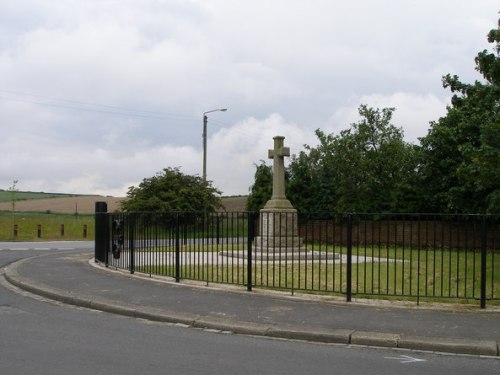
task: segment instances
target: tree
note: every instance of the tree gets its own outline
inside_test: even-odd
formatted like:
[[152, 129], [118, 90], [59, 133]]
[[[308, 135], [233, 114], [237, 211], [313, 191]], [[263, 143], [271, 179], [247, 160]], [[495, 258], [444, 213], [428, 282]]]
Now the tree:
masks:
[[249, 211], [257, 211], [263, 208], [267, 201], [271, 198], [272, 194], [272, 182], [273, 184], [272, 170], [271, 166], [266, 165], [262, 159], [259, 165], [255, 164], [256, 170], [254, 177], [254, 183], [250, 189], [250, 193], [247, 200], [246, 209]]
[[306, 147], [306, 151], [293, 158], [289, 167], [290, 178], [288, 197], [297, 209], [304, 211], [346, 211], [371, 212], [404, 211], [408, 206], [400, 196], [405, 186], [404, 182], [415, 173], [415, 155], [413, 146], [404, 142], [402, 130], [391, 124], [394, 108], [374, 109], [362, 104], [359, 109], [360, 121], [338, 135], [326, 134], [319, 129], [315, 132], [320, 142], [316, 148]]
[[320, 212], [329, 210], [334, 199], [334, 191], [333, 184], [335, 180], [324, 175], [326, 168], [323, 168], [321, 156], [321, 151], [315, 148], [305, 145], [306, 151], [302, 151], [297, 155], [292, 155], [291, 161], [287, 170], [289, 178], [288, 184], [286, 186], [286, 193], [288, 198], [296, 209], [303, 212]]
[[400, 173], [401, 161], [405, 159], [402, 155], [405, 150], [402, 130], [391, 124], [394, 108], [375, 109], [362, 105], [359, 109], [359, 113], [362, 118], [360, 122], [352, 124], [350, 129], [341, 132], [335, 143], [336, 148], [335, 165], [339, 172], [339, 178], [337, 190], [338, 200], [337, 209], [343, 211], [381, 212], [391, 210], [391, 201], [393, 189], [400, 181]]
[[488, 41], [496, 44], [493, 53], [486, 50], [479, 53], [475, 59], [476, 69], [484, 78], [483, 82], [477, 81], [471, 85], [460, 81], [458, 76], [449, 74], [443, 77], [443, 86], [450, 89], [453, 94], [447, 114], [436, 122], [432, 122], [428, 134], [421, 139], [421, 180], [420, 185], [425, 187], [422, 196], [423, 209], [427, 211], [473, 213], [481, 212], [500, 213], [500, 64], [500, 19], [499, 26], [488, 34]]
[[127, 198], [122, 202], [121, 207], [124, 211], [135, 212], [165, 212], [174, 211], [197, 212], [212, 212], [221, 207], [220, 191], [211, 186], [210, 182], [204, 181], [201, 177], [186, 175], [180, 172], [179, 168], [166, 168], [152, 177], [143, 179], [137, 188], [133, 186], [128, 189]]

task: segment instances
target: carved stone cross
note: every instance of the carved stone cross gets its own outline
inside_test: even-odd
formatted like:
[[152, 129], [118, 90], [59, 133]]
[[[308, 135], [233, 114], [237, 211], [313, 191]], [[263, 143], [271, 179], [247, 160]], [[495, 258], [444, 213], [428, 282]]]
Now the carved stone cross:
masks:
[[291, 204], [287, 199], [285, 193], [285, 179], [284, 156], [290, 156], [290, 150], [288, 147], [284, 147], [284, 136], [274, 136], [274, 149], [269, 150], [268, 155], [270, 159], [273, 159], [273, 187], [271, 200], [267, 201], [265, 208], [292, 208]]

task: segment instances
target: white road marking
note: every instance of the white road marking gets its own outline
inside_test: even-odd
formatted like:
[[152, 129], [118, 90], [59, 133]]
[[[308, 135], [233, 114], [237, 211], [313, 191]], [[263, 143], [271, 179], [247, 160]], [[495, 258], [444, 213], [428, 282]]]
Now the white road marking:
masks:
[[406, 363], [412, 363], [421, 362], [425, 362], [428, 360], [413, 357], [405, 355], [401, 355], [400, 357], [384, 357], [385, 359], [396, 360], [401, 361], [399, 362], [403, 364]]

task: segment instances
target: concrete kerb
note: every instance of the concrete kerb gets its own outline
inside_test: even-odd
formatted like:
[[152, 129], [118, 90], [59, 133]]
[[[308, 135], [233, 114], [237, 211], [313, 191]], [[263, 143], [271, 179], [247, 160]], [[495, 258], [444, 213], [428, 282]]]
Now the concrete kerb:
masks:
[[499, 347], [498, 342], [487, 340], [477, 340], [455, 339], [437, 339], [425, 337], [411, 336], [413, 337], [401, 337], [398, 341], [398, 347], [406, 349], [431, 351], [434, 352], [443, 352], [461, 354], [479, 355], [488, 356], [499, 356]]
[[68, 293], [35, 283], [21, 277], [17, 271], [17, 267], [31, 258], [27, 258], [11, 264], [5, 268], [4, 277], [9, 283], [19, 288], [34, 294], [63, 303], [124, 316], [175, 324], [179, 324], [190, 327], [230, 332], [239, 334], [325, 343], [355, 345], [405, 349], [447, 353], [489, 356], [496, 357], [500, 356], [500, 343], [492, 340], [476, 340], [429, 337], [408, 336], [379, 332], [368, 332], [345, 329], [326, 329], [318, 330], [318, 328], [282, 326], [248, 322], [222, 320], [215, 318], [200, 316], [189, 316], [171, 312], [149, 308], [139, 309], [109, 301], [90, 300], [74, 296]]
[[351, 335], [356, 331], [345, 329], [330, 329], [318, 330], [318, 328], [310, 328], [302, 327], [299, 329], [292, 327], [273, 327], [268, 331], [266, 336], [307, 341], [326, 343], [347, 344], [351, 344]]
[[192, 327], [204, 329], [210, 329], [238, 334], [258, 336], [268, 336], [268, 333], [273, 326], [268, 324], [264, 324], [249, 322], [234, 321], [228, 322], [227, 320], [223, 321], [219, 319], [214, 318], [200, 317], [194, 321]]
[[399, 347], [400, 334], [383, 333], [375, 332], [370, 332], [356, 331], [351, 334], [350, 339], [350, 343], [356, 345], [374, 346], [381, 347], [393, 347], [391, 348]]

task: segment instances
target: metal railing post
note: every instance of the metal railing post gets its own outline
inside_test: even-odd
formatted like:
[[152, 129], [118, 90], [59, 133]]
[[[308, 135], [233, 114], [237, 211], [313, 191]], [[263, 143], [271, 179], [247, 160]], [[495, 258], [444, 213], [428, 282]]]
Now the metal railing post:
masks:
[[175, 280], [176, 282], [180, 282], [180, 225], [179, 214], [177, 211], [176, 216], [176, 222], [175, 227], [176, 225], [175, 236]]
[[95, 261], [99, 261], [103, 262], [107, 265], [107, 255], [108, 247], [107, 243], [108, 237], [108, 231], [107, 208], [107, 202], [95, 202], [95, 238], [94, 243], [95, 249], [95, 256], [94, 254]]
[[130, 268], [130, 273], [134, 275], [135, 269], [135, 240], [134, 235], [135, 225], [134, 214], [128, 214], [128, 244], [130, 256], [130, 262], [129, 260]]
[[480, 308], [485, 310], [486, 304], [486, 282], [487, 274], [486, 276], [487, 250], [487, 234], [486, 219], [486, 215], [482, 215], [481, 238], [481, 259], [480, 292]]
[[253, 253], [252, 244], [255, 232], [255, 216], [253, 212], [249, 212], [247, 218], [248, 216], [247, 247], [247, 291], [252, 291], [252, 280], [253, 276], [252, 263], [252, 251]]
[[346, 291], [346, 302], [351, 302], [352, 294], [352, 214], [348, 214], [347, 239], [347, 258]]

